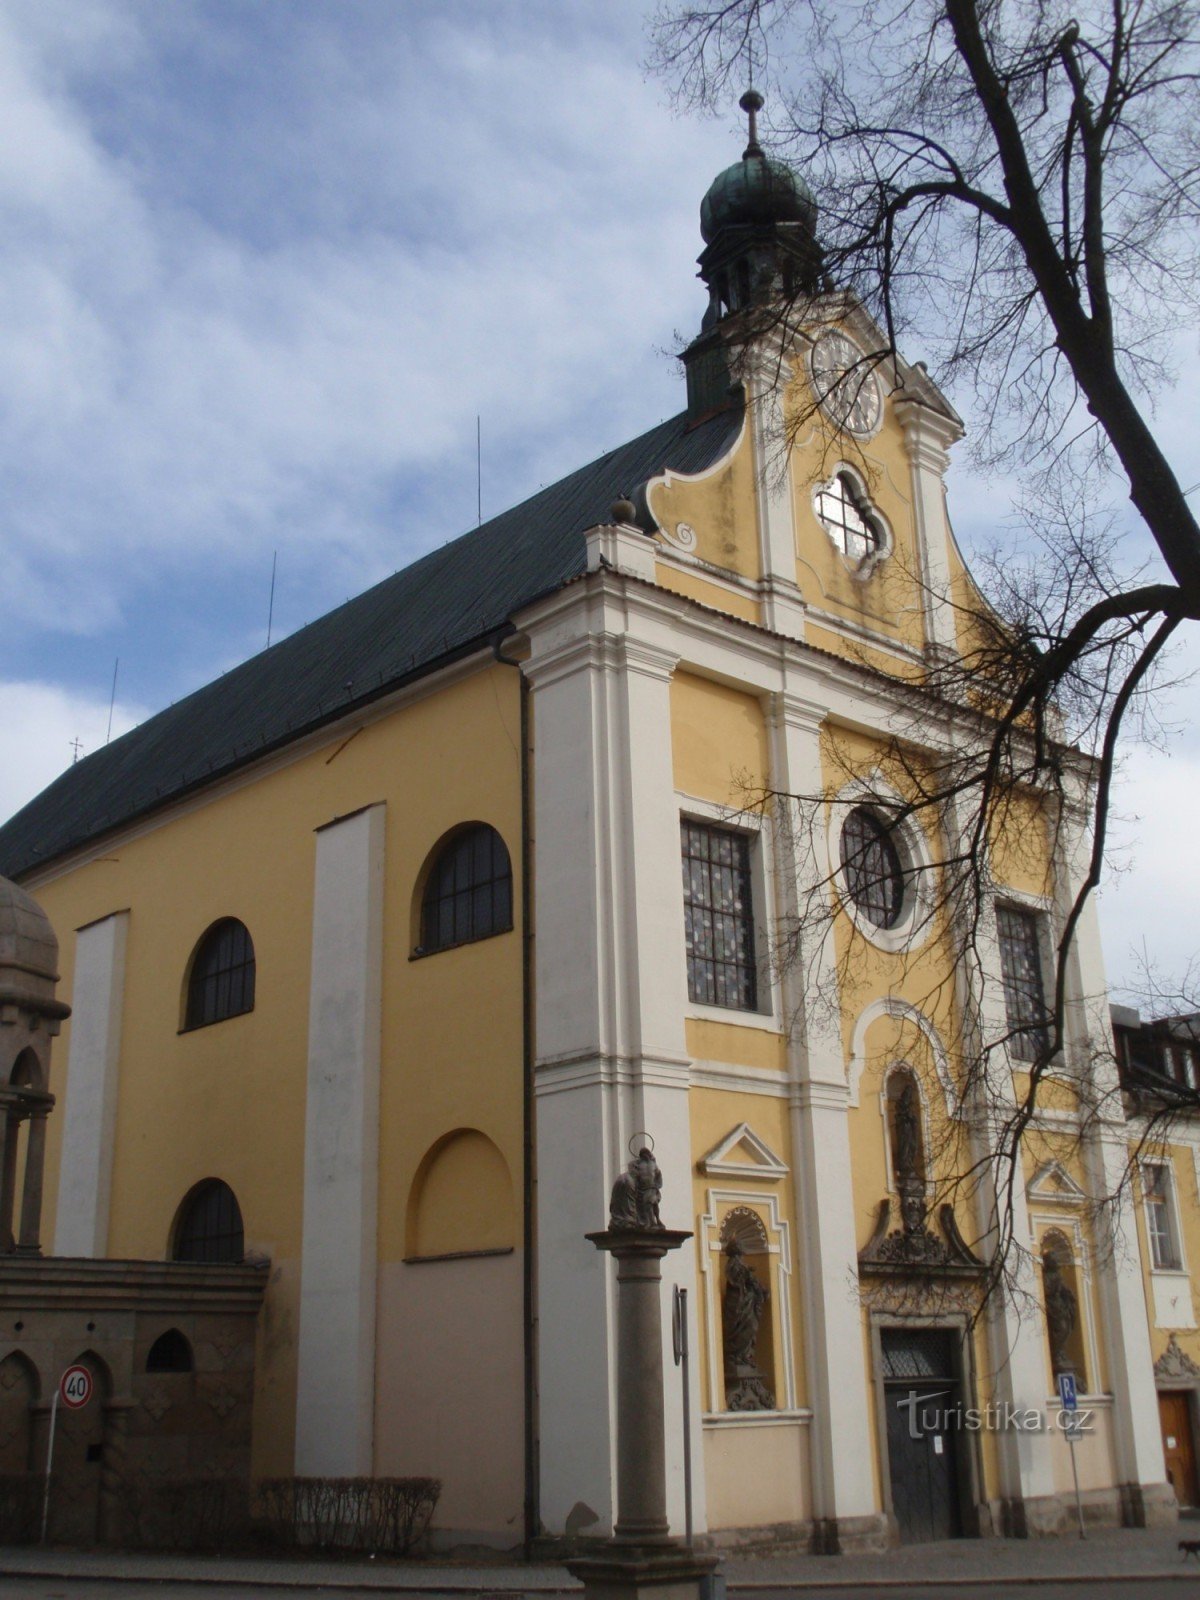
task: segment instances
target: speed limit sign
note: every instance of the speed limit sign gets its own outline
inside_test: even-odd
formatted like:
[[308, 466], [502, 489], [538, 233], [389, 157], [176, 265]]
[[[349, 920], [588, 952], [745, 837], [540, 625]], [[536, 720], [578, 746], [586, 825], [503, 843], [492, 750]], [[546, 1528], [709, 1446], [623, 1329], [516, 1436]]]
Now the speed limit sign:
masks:
[[92, 1396], [93, 1386], [92, 1375], [88, 1368], [82, 1365], [72, 1365], [63, 1372], [59, 1387], [61, 1402], [70, 1409], [78, 1409], [86, 1406]]

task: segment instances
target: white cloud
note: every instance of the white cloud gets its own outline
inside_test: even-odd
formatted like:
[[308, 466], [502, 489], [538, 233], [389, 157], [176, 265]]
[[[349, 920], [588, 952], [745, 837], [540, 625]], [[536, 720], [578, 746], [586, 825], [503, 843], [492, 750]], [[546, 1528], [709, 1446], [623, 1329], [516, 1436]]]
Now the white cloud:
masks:
[[[35, 682], [0, 681], [0, 706], [3, 710], [2, 742], [4, 758], [0, 763], [0, 820], [16, 812], [67, 768], [74, 759], [73, 741], [79, 740], [79, 755], [87, 755], [105, 743], [109, 721], [109, 702], [70, 693], [55, 685]], [[112, 738], [117, 737], [145, 718], [144, 709], [117, 701], [112, 711]]]
[[1200, 799], [1200, 754], [1177, 749], [1172, 755], [1136, 747], [1127, 758], [1114, 798], [1110, 853], [1118, 870], [1106, 880], [1098, 898], [1109, 985], [1138, 987], [1144, 958], [1166, 986], [1178, 981], [1200, 954], [1200, 852], [1197, 848], [1196, 818]]

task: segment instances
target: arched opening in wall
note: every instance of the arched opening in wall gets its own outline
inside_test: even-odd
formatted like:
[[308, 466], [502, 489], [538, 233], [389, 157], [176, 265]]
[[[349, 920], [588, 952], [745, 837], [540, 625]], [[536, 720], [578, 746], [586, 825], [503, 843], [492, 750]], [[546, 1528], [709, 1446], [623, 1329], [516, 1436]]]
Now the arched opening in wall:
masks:
[[[34, 1196], [24, 1194], [31, 1138], [39, 1140], [38, 1168], [39, 1173], [48, 1097], [45, 1092], [43, 1066], [36, 1051], [28, 1047], [18, 1053], [6, 1083], [0, 1091], [0, 1114], [4, 1118], [3, 1159], [0, 1165], [0, 1253], [13, 1252], [20, 1241], [27, 1203], [32, 1199], [34, 1211], [40, 1214], [40, 1183], [36, 1184]], [[38, 1127], [33, 1127], [35, 1113]]]
[[745, 1205], [732, 1208], [721, 1224], [721, 1329], [724, 1377], [724, 1404], [727, 1411], [760, 1411], [776, 1409], [777, 1373], [773, 1321], [770, 1308], [771, 1290], [770, 1252], [766, 1227], [756, 1211]]
[[194, 1030], [254, 1010], [256, 978], [256, 955], [248, 929], [237, 918], [227, 917], [212, 924], [200, 938], [187, 965], [184, 984], [182, 1031]]
[[510, 931], [513, 926], [513, 893], [511, 859], [501, 834], [487, 824], [475, 822], [459, 825], [441, 838], [427, 858], [415, 885], [413, 955], [424, 956]]
[[178, 1328], [170, 1328], [156, 1338], [147, 1355], [145, 1370], [149, 1373], [190, 1373], [195, 1368], [192, 1347], [185, 1335]]
[[406, 1219], [406, 1259], [410, 1261], [509, 1252], [514, 1248], [516, 1232], [513, 1187], [507, 1162], [493, 1141], [477, 1129], [458, 1129], [436, 1142], [421, 1160], [410, 1191]]
[[[74, 1411], [58, 1406], [54, 1455], [54, 1491], [50, 1502], [49, 1538], [68, 1544], [92, 1544], [113, 1530], [121, 1512], [119, 1467], [107, 1435], [108, 1405], [113, 1393], [112, 1377], [105, 1361], [89, 1349], [67, 1364], [86, 1366], [92, 1378], [91, 1395], [86, 1405]], [[45, 1428], [36, 1449], [39, 1460], [45, 1460]]]
[[1074, 1375], [1078, 1392], [1088, 1392], [1088, 1379], [1083, 1321], [1084, 1304], [1083, 1289], [1073, 1249], [1065, 1234], [1057, 1229], [1050, 1229], [1041, 1238], [1041, 1256], [1045, 1315], [1053, 1376], [1057, 1379], [1060, 1374], [1069, 1373]]
[[[30, 1360], [21, 1351], [13, 1351], [0, 1362], [0, 1477], [13, 1477], [33, 1471], [33, 1408], [37, 1402], [39, 1390], [37, 1371]], [[37, 1529], [17, 1528], [12, 1536], [33, 1536]]]
[[238, 1263], [244, 1259], [244, 1227], [241, 1211], [232, 1189], [220, 1179], [209, 1178], [194, 1186], [182, 1201], [171, 1231], [171, 1259], [178, 1261]]

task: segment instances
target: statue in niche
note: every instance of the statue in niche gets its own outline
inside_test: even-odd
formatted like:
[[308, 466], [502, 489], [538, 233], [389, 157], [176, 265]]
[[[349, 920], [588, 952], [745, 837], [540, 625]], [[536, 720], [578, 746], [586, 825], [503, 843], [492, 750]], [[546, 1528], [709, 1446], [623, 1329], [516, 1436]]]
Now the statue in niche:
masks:
[[1050, 1338], [1052, 1369], [1055, 1374], [1074, 1371], [1074, 1364], [1068, 1350], [1068, 1345], [1076, 1325], [1078, 1308], [1076, 1296], [1063, 1277], [1059, 1263], [1052, 1253], [1047, 1253], [1043, 1260], [1043, 1268], [1047, 1324]]
[[897, 1179], [918, 1174], [920, 1166], [920, 1102], [915, 1083], [909, 1077], [896, 1101], [894, 1114], [895, 1162]]
[[726, 1281], [722, 1305], [723, 1341], [726, 1378], [726, 1404], [730, 1411], [774, 1410], [774, 1397], [767, 1388], [756, 1360], [756, 1349], [761, 1318], [770, 1293], [745, 1258], [740, 1243], [734, 1238], [726, 1246]]
[[661, 1171], [650, 1148], [642, 1147], [613, 1185], [610, 1203], [609, 1227], [611, 1232], [646, 1231], [663, 1231], [659, 1211], [662, 1182]]

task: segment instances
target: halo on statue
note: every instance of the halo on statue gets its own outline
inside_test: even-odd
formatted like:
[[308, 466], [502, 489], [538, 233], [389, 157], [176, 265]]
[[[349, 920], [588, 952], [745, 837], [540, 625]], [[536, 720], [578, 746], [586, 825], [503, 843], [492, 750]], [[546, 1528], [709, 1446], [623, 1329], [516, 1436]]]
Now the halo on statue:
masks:
[[629, 1139], [627, 1148], [631, 1157], [636, 1157], [641, 1149], [646, 1148], [653, 1154], [655, 1150], [655, 1142], [648, 1132], [644, 1131], [635, 1132]]

